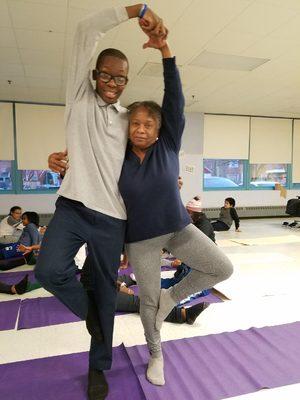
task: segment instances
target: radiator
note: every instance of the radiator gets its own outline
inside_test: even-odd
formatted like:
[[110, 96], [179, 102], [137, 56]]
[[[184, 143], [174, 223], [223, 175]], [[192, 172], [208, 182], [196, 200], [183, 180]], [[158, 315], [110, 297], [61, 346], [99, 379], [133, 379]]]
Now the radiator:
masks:
[[[240, 218], [253, 218], [274, 217], [289, 217], [285, 212], [286, 206], [250, 206], [248, 207], [236, 207], [237, 212]], [[208, 218], [217, 218], [219, 215], [220, 208], [204, 208], [203, 210]], [[54, 214], [39, 214], [40, 218], [40, 226], [48, 225], [53, 215]], [[5, 215], [0, 216], [0, 220], [7, 216]]]
[[[289, 217], [285, 212], [286, 206], [250, 206], [248, 207], [236, 207], [237, 212], [240, 218], [253, 218], [274, 217]], [[219, 216], [220, 208], [204, 208], [203, 210], [208, 218], [216, 218]]]

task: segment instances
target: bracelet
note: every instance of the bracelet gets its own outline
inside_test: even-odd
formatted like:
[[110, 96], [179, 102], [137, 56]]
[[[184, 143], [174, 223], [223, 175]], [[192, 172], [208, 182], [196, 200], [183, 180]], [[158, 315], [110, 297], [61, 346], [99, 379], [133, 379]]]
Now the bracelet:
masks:
[[139, 13], [139, 17], [141, 20], [144, 16], [148, 8], [147, 4], [143, 4], [143, 5]]

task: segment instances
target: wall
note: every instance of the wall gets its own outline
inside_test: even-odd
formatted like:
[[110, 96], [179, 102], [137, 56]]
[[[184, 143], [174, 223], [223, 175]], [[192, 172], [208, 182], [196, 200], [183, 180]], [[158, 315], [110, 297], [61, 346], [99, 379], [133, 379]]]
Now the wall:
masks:
[[210, 191], [202, 192], [203, 168], [203, 148], [204, 126], [204, 114], [196, 113], [186, 113], [186, 125], [183, 138], [181, 155], [180, 159], [181, 171], [181, 175], [184, 179], [184, 183], [181, 194], [184, 204], [196, 195], [200, 193], [203, 201], [203, 206], [207, 208], [214, 207], [222, 207], [225, 198], [230, 196], [235, 198], [238, 206], [248, 206], [285, 205], [288, 199], [293, 198], [297, 195], [300, 195], [300, 190], [289, 190], [287, 193], [287, 200], [279, 196], [279, 191], [272, 190], [222, 191]]
[[[287, 199], [281, 198], [278, 191], [266, 191], [262, 190], [258, 191], [216, 191], [202, 192], [203, 166], [203, 155], [204, 117], [203, 113], [186, 113], [186, 124], [182, 142], [182, 149], [180, 157], [180, 173], [184, 180], [184, 184], [181, 193], [184, 204], [197, 194], [201, 194], [204, 207], [218, 207], [222, 206], [225, 197], [232, 196], [236, 199], [238, 206], [280, 205], [285, 205], [288, 199], [300, 194], [300, 190], [292, 190], [288, 191]], [[57, 196], [52, 194], [46, 195], [0, 195], [0, 215], [6, 214], [12, 205], [19, 205], [25, 210], [34, 210], [40, 213], [52, 213], [55, 208], [55, 203]]]
[[44, 213], [53, 213], [55, 208], [55, 202], [57, 198], [57, 194], [20, 194], [18, 195], [0, 195], [0, 215], [8, 215], [9, 210], [12, 206], [17, 205], [21, 207], [25, 211], [35, 211], [41, 214]]

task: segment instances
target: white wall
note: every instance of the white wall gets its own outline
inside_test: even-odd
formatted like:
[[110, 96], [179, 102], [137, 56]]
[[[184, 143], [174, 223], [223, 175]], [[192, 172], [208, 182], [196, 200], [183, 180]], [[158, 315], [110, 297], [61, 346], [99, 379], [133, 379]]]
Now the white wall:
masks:
[[184, 180], [184, 183], [181, 194], [184, 204], [196, 195], [201, 194], [203, 205], [204, 208], [217, 207], [222, 207], [225, 197], [234, 197], [238, 206], [248, 206], [281, 205], [285, 205], [288, 199], [292, 198], [300, 194], [300, 190], [290, 190], [287, 194], [287, 200], [279, 196], [279, 191], [271, 190], [261, 190], [257, 191], [253, 190], [233, 191], [207, 191], [203, 192], [203, 149], [204, 127], [204, 114], [196, 113], [186, 113], [186, 125], [183, 137], [182, 146], [182, 154], [180, 158], [181, 174]]
[[57, 198], [57, 194], [22, 194], [18, 195], [0, 195], [0, 215], [7, 215], [11, 207], [17, 205], [22, 207], [23, 211], [34, 211], [40, 214], [45, 213], [53, 213], [55, 209], [55, 202]]
[[[186, 113], [186, 124], [182, 142], [182, 150], [180, 158], [180, 172], [184, 182], [181, 194], [184, 204], [196, 195], [201, 194], [203, 202], [203, 207], [207, 208], [212, 207], [221, 207], [225, 198], [230, 196], [235, 198], [238, 206], [281, 205], [285, 205], [288, 199], [292, 198], [300, 194], [300, 190], [294, 190], [288, 191], [287, 199], [281, 198], [278, 191], [262, 191], [216, 191], [202, 192], [203, 166], [203, 148], [204, 126], [204, 115], [201, 113]], [[55, 208], [55, 202], [58, 195], [31, 195], [28, 194], [24, 195], [0, 195], [0, 215], [7, 214], [8, 210], [14, 205], [20, 205], [25, 210], [33, 210], [39, 213], [52, 213]]]

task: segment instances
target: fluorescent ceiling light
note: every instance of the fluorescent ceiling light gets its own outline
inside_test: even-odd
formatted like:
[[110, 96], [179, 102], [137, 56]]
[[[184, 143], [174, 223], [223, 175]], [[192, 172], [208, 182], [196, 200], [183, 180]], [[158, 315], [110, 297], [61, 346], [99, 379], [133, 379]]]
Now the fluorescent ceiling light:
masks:
[[206, 51], [204, 51], [199, 55], [188, 65], [192, 65], [206, 68], [215, 69], [231, 70], [244, 71], [251, 71], [270, 60], [271, 59], [266, 59], [260, 58], [239, 56], [227, 54], [214, 53]]

